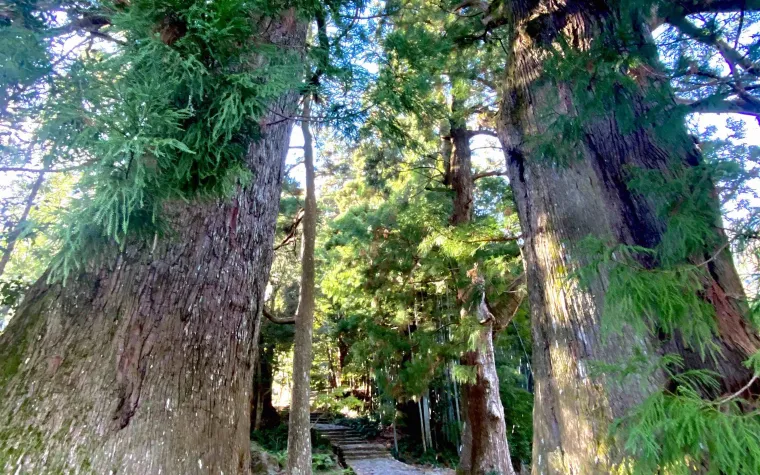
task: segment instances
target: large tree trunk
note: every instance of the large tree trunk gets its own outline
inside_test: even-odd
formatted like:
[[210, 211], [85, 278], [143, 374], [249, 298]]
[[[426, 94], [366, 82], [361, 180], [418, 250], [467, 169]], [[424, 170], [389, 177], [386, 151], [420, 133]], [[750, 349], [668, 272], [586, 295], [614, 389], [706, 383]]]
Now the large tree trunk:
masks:
[[[306, 189], [303, 222], [303, 234], [301, 254], [302, 268], [298, 309], [296, 313], [294, 344], [293, 371], [293, 383], [289, 416], [287, 472], [291, 475], [311, 475], [310, 398], [310, 373], [312, 361], [312, 340], [315, 300], [315, 247], [317, 216], [317, 207], [315, 191], [315, 178], [313, 141], [308, 120], [302, 120], [301, 125], [304, 138], [304, 148], [305, 184]], [[311, 98], [307, 95], [304, 100], [303, 117], [308, 118], [311, 113], [310, 106]]]
[[[496, 370], [493, 340], [493, 322], [483, 303], [477, 307], [477, 317], [483, 322], [476, 349], [465, 354], [464, 363], [475, 368], [477, 376], [474, 384], [466, 384], [464, 388], [464, 428], [458, 473], [469, 475], [478, 475], [492, 473], [507, 475], [514, 473], [512, 466], [507, 438], [504, 412], [500, 397], [498, 376]], [[454, 121], [451, 128], [451, 141], [453, 145], [453, 152], [451, 156], [451, 183], [454, 193], [451, 222], [454, 226], [468, 223], [472, 220], [474, 183], [472, 174], [471, 153], [469, 141], [471, 135], [463, 121]], [[452, 103], [452, 109], [456, 112], [458, 102]], [[459, 295], [470, 293], [460, 288]]]
[[[581, 113], [568, 85], [545, 76], [541, 66], [548, 53], [541, 48], [561, 34], [572, 49], [587, 50], [596, 40], [616, 28], [615, 2], [563, 2], [522, 0], [508, 3], [510, 49], [499, 129], [525, 241], [524, 254], [532, 314], [536, 389], [534, 413], [533, 474], [564, 474], [611, 473], [621, 454], [607, 443], [609, 421], [620, 416], [666, 383], [662, 374], [627, 381], [624, 387], [610, 379], [589, 373], [589, 362], [619, 363], [639, 350], [647, 354], [664, 351], [681, 353], [690, 368], [713, 366], [685, 348], [676, 337], [660, 343], [655, 328], [649, 336], [628, 332], [623, 336], [601, 336], [602, 311], [609, 283], [603, 273], [592, 279], [588, 288], [569, 281], [568, 276], [587, 263], [576, 244], [589, 235], [608, 242], [653, 247], [660, 242], [667, 227], [651, 199], [628, 188], [628, 169], [637, 168], [661, 172], [664, 177], [672, 177], [673, 163], [683, 167], [693, 166], [700, 159], [684, 129], [673, 128], [671, 144], [665, 146], [656, 137], [652, 127], [642, 121], [647, 110], [646, 88], [667, 86], [645, 77], [637, 91], [628, 92], [628, 106], [642, 126], [624, 132], [624, 119], [615, 108], [584, 118], [582, 138], [562, 145], [577, 152], [579, 157], [559, 166], [540, 154], [533, 139], [550, 130], [554, 117]], [[720, 335], [716, 342], [722, 351], [714, 368], [721, 373], [725, 390], [739, 388], [751, 375], [740, 363], [758, 347], [758, 339], [743, 314], [743, 292], [728, 251], [711, 249], [692, 259], [706, 263], [705, 301], [715, 307]], [[647, 31], [635, 24], [639, 45], [651, 45]], [[655, 60], [635, 73], [656, 71]], [[587, 94], [597, 94], [594, 83], [588, 84]]]
[[[252, 356], [256, 354], [262, 303], [272, 257], [272, 247], [281, 183], [281, 169], [288, 147], [291, 123], [273, 116], [263, 128], [261, 138], [247, 148], [246, 160], [253, 173], [252, 183], [228, 201], [166, 204], [176, 234], [154, 244], [130, 244], [114, 262], [100, 265], [69, 279], [66, 285], [46, 284], [45, 275], [33, 286], [0, 341], [0, 465], [5, 473], [186, 474], [248, 474]], [[289, 48], [302, 49], [305, 39], [305, 26], [290, 19], [272, 27], [275, 42]], [[284, 114], [293, 114], [298, 94], [292, 92], [269, 106]]]

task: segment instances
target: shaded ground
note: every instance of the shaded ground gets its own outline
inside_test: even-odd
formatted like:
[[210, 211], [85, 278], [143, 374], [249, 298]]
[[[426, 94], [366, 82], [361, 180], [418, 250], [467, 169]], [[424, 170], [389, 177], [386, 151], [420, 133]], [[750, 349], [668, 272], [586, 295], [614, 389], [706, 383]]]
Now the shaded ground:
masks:
[[370, 458], [366, 459], [358, 459], [347, 461], [347, 463], [354, 471], [358, 475], [384, 475], [395, 474], [406, 475], [429, 474], [452, 475], [456, 472], [450, 469], [427, 468], [408, 465], [391, 458]]
[[391, 453], [385, 445], [371, 442], [362, 437], [358, 432], [348, 427], [332, 424], [325, 424], [317, 422], [313, 426], [314, 430], [322, 437], [329, 441], [342, 462], [353, 470], [358, 475], [384, 475], [397, 474], [402, 475], [435, 474], [445, 475], [454, 474], [454, 470], [421, 467], [408, 465], [392, 458]]

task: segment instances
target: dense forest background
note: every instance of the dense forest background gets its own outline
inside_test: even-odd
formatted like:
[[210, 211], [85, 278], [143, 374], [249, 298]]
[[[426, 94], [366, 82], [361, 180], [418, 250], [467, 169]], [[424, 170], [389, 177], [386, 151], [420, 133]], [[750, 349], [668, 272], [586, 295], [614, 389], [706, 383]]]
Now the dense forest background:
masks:
[[756, 0], [443, 1], [117, 0], [112, 2], [11, 0], [0, 4], [0, 466], [9, 473], [246, 473], [283, 469], [292, 474], [342, 470], [326, 441], [312, 431], [315, 422], [348, 425], [410, 465], [433, 465], [466, 474], [760, 473], [760, 392], [758, 163], [760, 150], [760, 4]]

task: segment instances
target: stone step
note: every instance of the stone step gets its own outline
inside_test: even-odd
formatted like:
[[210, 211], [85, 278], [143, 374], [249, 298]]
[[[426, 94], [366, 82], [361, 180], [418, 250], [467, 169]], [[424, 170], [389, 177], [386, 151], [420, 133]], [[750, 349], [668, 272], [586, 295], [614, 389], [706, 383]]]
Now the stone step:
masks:
[[320, 431], [317, 432], [323, 437], [331, 439], [337, 439], [354, 438], [363, 440], [367, 440], [359, 434], [355, 433], [327, 433]]
[[389, 453], [388, 450], [383, 447], [379, 448], [371, 449], [347, 449], [343, 447], [339, 446], [338, 448], [345, 454], [354, 453], [358, 454], [361, 453]]
[[320, 428], [318, 423], [316, 427], [315, 425], [315, 430], [318, 430], [322, 434], [347, 434], [358, 435], [358, 432], [349, 428], [341, 429], [332, 428], [328, 429]]
[[392, 458], [389, 453], [381, 454], [348, 454], [344, 455], [344, 460], [350, 461], [355, 460], [377, 459]]
[[342, 464], [348, 461], [377, 459], [379, 460], [392, 459], [390, 452], [383, 444], [374, 443], [369, 441], [357, 431], [349, 427], [339, 426], [327, 423], [317, 423], [313, 425], [315, 433], [329, 441]]
[[326, 431], [318, 430], [319, 434], [328, 437], [357, 437], [362, 438], [361, 434], [353, 431]]
[[374, 457], [378, 458], [391, 457], [390, 453], [386, 452], [365, 452], [361, 453], [349, 453], [343, 454], [342, 459], [368, 458], [372, 458]]
[[354, 444], [354, 443], [341, 444], [340, 447], [347, 449], [371, 449], [378, 448], [385, 449], [385, 445], [374, 443], [370, 443], [365, 441], [362, 443], [358, 443]]

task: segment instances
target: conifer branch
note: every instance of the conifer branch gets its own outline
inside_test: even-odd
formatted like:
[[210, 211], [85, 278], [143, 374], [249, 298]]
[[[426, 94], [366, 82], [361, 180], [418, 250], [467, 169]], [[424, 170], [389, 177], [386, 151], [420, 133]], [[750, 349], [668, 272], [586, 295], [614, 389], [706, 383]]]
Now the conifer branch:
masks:
[[724, 404], [740, 396], [742, 393], [750, 388], [758, 378], [758, 374], [754, 374], [748, 383], [736, 392], [718, 401], [718, 405]]
[[305, 211], [304, 208], [300, 208], [297, 213], [295, 218], [292, 224], [290, 225], [287, 236], [282, 240], [280, 244], [274, 247], [275, 251], [290, 243], [294, 240], [297, 229], [299, 225], [303, 219]]
[[715, 47], [733, 70], [736, 64], [749, 73], [755, 75], [760, 75], [760, 65], [754, 63], [746, 56], [742, 54], [730, 45], [717, 34], [703, 28], [699, 28], [684, 16], [674, 16], [669, 18], [669, 22], [684, 34], [697, 41], [708, 46]]

